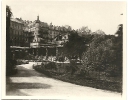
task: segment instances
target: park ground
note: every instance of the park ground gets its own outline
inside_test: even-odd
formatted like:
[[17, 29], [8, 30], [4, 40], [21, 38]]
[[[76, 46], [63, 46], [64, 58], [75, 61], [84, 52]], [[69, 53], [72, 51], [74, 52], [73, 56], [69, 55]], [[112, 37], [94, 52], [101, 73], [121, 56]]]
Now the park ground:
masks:
[[97, 89], [89, 87], [77, 85], [70, 83], [61, 81], [56, 79], [50, 78], [43, 74], [38, 72], [33, 69], [31, 64], [25, 64], [21, 65], [18, 65], [17, 67], [18, 71], [17, 74], [6, 78], [6, 95], [9, 96], [38, 96], [47, 97], [62, 98], [60, 97], [69, 98], [93, 98], [91, 97], [100, 98], [105, 98], [116, 100], [120, 100], [122, 96], [121, 93], [113, 92], [105, 90]]

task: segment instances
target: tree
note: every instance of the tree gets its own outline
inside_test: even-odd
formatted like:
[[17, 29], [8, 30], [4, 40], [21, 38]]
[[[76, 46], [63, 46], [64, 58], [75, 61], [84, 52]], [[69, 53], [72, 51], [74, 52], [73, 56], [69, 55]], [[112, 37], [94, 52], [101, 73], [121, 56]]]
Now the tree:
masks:
[[65, 44], [64, 45], [63, 51], [64, 55], [68, 57], [70, 60], [72, 56], [73, 57], [79, 57], [81, 59], [82, 54], [85, 50], [86, 52], [87, 46], [87, 45], [91, 40], [92, 36], [90, 34], [85, 36], [79, 36], [77, 32], [72, 32], [69, 36], [69, 41]]
[[10, 47], [10, 19], [12, 15], [12, 14], [11, 10], [9, 6], [6, 6], [6, 74], [9, 74], [11, 71], [12, 63], [14, 62], [15, 63], [13, 60], [12, 62], [11, 54], [10, 50], [11, 52]]
[[116, 54], [114, 62], [115, 64], [119, 75], [122, 76], [122, 68], [123, 70], [122, 66], [123, 62], [122, 64], [123, 60], [123, 24], [119, 24], [121, 25], [118, 25], [118, 29], [116, 33], [114, 34], [118, 36], [114, 38], [113, 40], [114, 46], [113, 44], [113, 49], [115, 52], [115, 56]]
[[89, 26], [83, 27], [85, 26], [81, 27], [78, 31], [78, 34], [81, 36], [86, 36], [87, 34], [91, 34], [91, 30], [87, 27]]
[[119, 27], [116, 33], [114, 33], [119, 35], [116, 37], [113, 35], [105, 35], [102, 31], [98, 32], [100, 31], [95, 32], [95, 34], [93, 34], [93, 38], [90, 44], [90, 47], [86, 50], [88, 51], [84, 52], [82, 57], [83, 63], [83, 68], [86, 70], [96, 70], [100, 72], [101, 71], [108, 73], [110, 74], [108, 75], [115, 76], [120, 76], [122, 72], [122, 40], [123, 34], [122, 29], [123, 31], [122, 27], [123, 29], [122, 25], [119, 25]]
[[77, 65], [76, 67], [77, 58], [79, 57], [81, 61], [81, 58], [84, 51], [86, 51], [86, 50], [88, 46], [86, 45], [90, 43], [88, 42], [90, 42], [92, 37], [91, 34], [87, 34], [83, 36], [80, 36], [77, 32], [73, 31], [72, 32], [69, 36], [69, 40], [65, 45], [64, 43], [63, 52], [63, 56], [65, 56], [69, 58], [70, 62], [71, 69], [73, 70], [71, 72], [72, 76], [75, 72], [76, 70], [77, 72]]

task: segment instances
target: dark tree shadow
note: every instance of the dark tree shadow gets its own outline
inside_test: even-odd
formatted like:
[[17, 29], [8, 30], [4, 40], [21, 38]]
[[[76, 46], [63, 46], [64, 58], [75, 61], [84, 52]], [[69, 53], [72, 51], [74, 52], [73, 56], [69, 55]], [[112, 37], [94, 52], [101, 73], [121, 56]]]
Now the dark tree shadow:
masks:
[[17, 74], [13, 75], [10, 76], [13, 77], [31, 77], [35, 76], [42, 77], [47, 77], [47, 76], [38, 72], [37, 72], [33, 69], [28, 69], [22, 66], [17, 66], [18, 72], [17, 70]]
[[20, 83], [13, 83], [11, 79], [8, 77], [6, 77], [6, 95], [11, 96], [28, 96], [28, 94], [26, 94], [20, 91], [20, 89], [47, 89], [51, 88], [51, 85], [40, 83], [24, 83], [26, 82]]
[[10, 87], [18, 89], [47, 89], [51, 87], [51, 85], [40, 83], [10, 83]]

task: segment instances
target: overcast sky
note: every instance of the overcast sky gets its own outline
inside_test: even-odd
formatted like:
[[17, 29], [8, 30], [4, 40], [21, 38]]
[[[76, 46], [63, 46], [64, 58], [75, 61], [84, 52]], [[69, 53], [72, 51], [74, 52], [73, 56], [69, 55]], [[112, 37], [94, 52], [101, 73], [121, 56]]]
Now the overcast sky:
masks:
[[[22, 19], [27, 20], [33, 21], [36, 20], [38, 15], [39, 15], [41, 21], [45, 22], [49, 23], [48, 24], [52, 22], [54, 26], [55, 25], [61, 26], [64, 25], [69, 25], [74, 29], [78, 29], [82, 27], [83, 26], [88, 26], [93, 32], [99, 29], [103, 30], [106, 34], [113, 34], [116, 32], [118, 24], [123, 24], [123, 20], [126, 12], [125, 13], [126, 7], [126, 3], [124, 2], [118, 1], [114, 2], [102, 1], [98, 2], [98, 1], [58, 1], [48, 1], [30, 0], [32, 1], [24, 0], [15, 0], [17, 1], [7, 0], [9, 1], [5, 4], [9, 5], [13, 13], [14, 18], [18, 17], [19, 18], [21, 17]], [[122, 14], [123, 12], [123, 15], [119, 15]]]

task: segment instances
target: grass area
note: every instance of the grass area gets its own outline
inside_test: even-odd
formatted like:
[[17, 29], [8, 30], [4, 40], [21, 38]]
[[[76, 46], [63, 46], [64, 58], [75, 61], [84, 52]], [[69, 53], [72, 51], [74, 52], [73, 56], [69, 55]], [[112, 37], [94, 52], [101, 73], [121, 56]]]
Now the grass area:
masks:
[[40, 66], [34, 66], [33, 68], [37, 71], [46, 75], [49, 77], [50, 77], [61, 80], [67, 82], [68, 82], [79, 85], [91, 87], [99, 89], [107, 90], [115, 92], [117, 92], [121, 93], [122, 91], [122, 82], [121, 78], [117, 77], [109, 78], [111, 77], [103, 78], [102, 77], [100, 78], [89, 77], [88, 75], [88, 77], [85, 75], [78, 74], [78, 73], [71, 75], [71, 73], [69, 72], [62, 73], [57, 71], [58, 70], [52, 70], [48, 69], [48, 70], [44, 68], [43, 68]]

